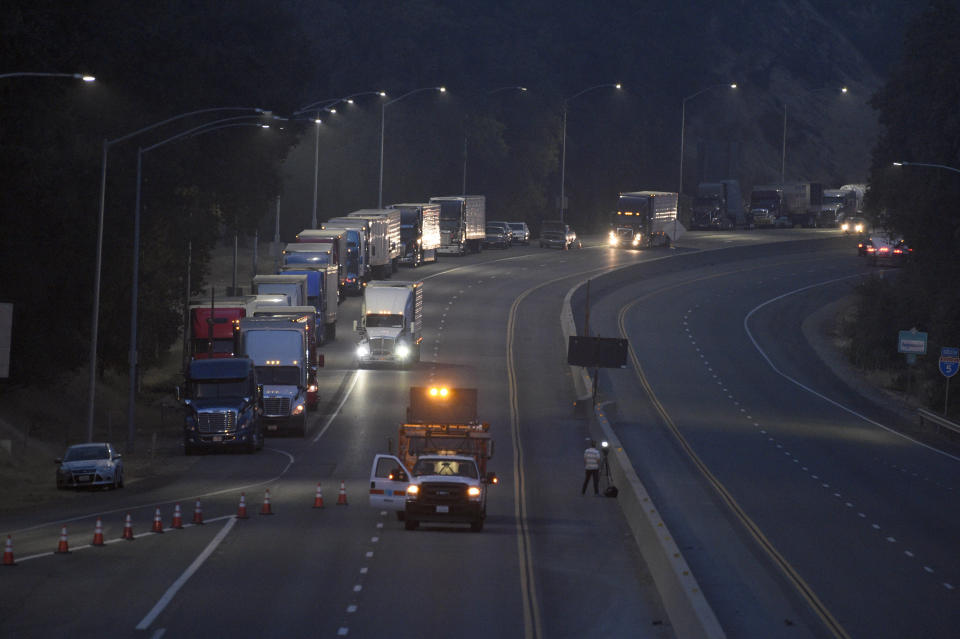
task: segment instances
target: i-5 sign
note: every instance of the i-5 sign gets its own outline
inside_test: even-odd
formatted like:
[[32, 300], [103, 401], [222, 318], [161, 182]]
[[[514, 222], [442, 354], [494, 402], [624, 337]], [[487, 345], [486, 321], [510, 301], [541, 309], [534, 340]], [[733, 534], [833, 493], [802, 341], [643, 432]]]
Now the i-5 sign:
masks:
[[945, 377], [949, 378], [956, 374], [960, 368], [960, 348], [952, 347], [942, 347], [939, 363], [939, 367], [941, 372]]

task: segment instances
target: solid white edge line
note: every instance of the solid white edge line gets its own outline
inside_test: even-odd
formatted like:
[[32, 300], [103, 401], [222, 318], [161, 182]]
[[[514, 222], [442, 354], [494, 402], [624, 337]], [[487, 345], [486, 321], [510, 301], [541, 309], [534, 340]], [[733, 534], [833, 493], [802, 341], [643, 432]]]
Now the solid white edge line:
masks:
[[313, 438], [312, 443], [317, 443], [329, 428], [334, 420], [339, 414], [342, 408], [352, 392], [357, 382], [358, 375], [357, 371], [353, 371], [353, 377], [352, 382], [334, 411], [328, 418], [325, 424], [318, 434]]
[[237, 521], [236, 519], [228, 519], [225, 525], [203, 551], [170, 587], [153, 608], [136, 626], [136, 630], [146, 630], [156, 618], [167, 606], [181, 588], [200, 567], [213, 552], [230, 531]]

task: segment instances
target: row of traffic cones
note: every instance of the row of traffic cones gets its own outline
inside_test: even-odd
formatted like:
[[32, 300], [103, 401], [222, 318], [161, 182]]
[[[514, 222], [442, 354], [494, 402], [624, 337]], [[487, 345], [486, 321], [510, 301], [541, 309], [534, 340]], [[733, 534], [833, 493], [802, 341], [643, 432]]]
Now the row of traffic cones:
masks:
[[[8, 534], [2, 560], [2, 565], [7, 566], [16, 565], [13, 553], [12, 542], [12, 537]], [[59, 539], [56, 554], [69, 554], [67, 527], [63, 525]], [[97, 516], [92, 545], [97, 546], [105, 545], [101, 518]], [[131, 541], [135, 539], [133, 531], [131, 515], [127, 512], [121, 539]], [[182, 513], [180, 504], [176, 503], [170, 529], [183, 529]], [[164, 531], [160, 508], [156, 508], [151, 532], [161, 535]], [[201, 503], [197, 499], [191, 524], [198, 525], [204, 525]], [[270, 499], [270, 491], [266, 489], [260, 515], [273, 515]], [[236, 519], [248, 519], [245, 498], [245, 493], [241, 493]], [[318, 481], [313, 508], [323, 508], [324, 504], [321, 483]], [[345, 482], [341, 480], [336, 505], [348, 505], [345, 487]]]

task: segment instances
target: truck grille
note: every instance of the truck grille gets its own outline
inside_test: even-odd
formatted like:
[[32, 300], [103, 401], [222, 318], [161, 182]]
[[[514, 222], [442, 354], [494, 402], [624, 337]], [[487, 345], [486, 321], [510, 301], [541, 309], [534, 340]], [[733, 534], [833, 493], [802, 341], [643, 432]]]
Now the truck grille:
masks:
[[388, 358], [392, 358], [394, 354], [394, 349], [395, 341], [391, 338], [372, 338], [369, 340], [370, 354], [371, 358], [377, 359]]
[[268, 416], [288, 416], [290, 412], [290, 399], [285, 397], [265, 397], [263, 400], [264, 414]]
[[198, 431], [203, 434], [226, 433], [236, 429], [236, 413], [232, 411], [225, 411], [221, 412], [200, 413], [198, 417]]
[[421, 501], [433, 504], [448, 504], [461, 503], [467, 501], [466, 492], [466, 486], [462, 484], [452, 483], [427, 483], [421, 485]]

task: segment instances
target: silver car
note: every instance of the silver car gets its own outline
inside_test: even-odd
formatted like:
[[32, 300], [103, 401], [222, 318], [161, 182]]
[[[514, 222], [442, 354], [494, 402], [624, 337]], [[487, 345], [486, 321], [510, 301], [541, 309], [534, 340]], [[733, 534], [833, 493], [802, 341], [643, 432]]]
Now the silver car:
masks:
[[507, 222], [508, 225], [511, 231], [513, 241], [519, 244], [529, 245], [530, 233], [528, 226], [525, 222]]
[[88, 486], [108, 486], [115, 489], [123, 487], [124, 482], [123, 463], [120, 455], [110, 443], [101, 442], [74, 445], [69, 447], [63, 457], [55, 460], [59, 465], [56, 475], [56, 484], [58, 489]]

